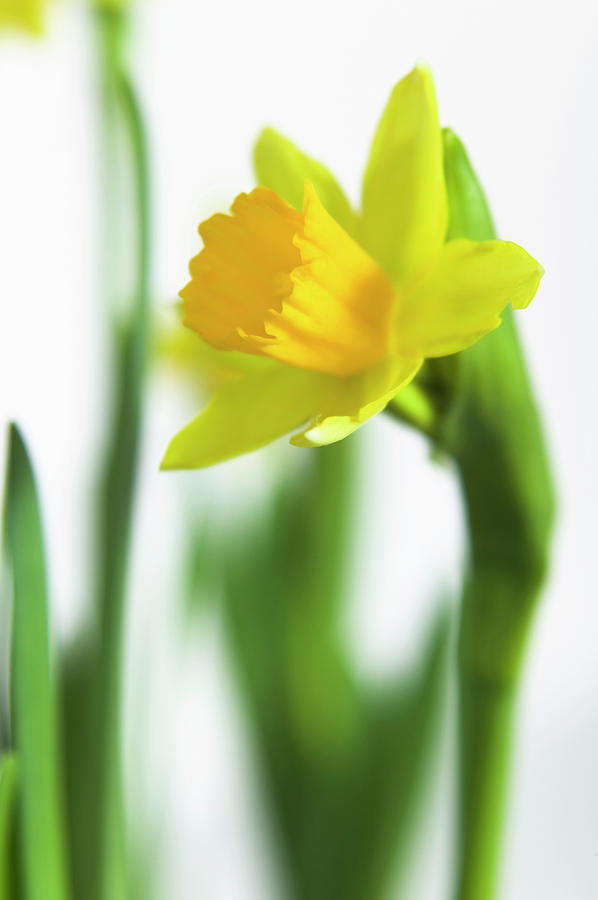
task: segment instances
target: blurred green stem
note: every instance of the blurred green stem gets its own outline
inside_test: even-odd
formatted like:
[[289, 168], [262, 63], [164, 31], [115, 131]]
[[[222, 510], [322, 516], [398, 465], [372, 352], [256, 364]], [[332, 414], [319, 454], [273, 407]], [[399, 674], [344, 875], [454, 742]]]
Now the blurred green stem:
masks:
[[461, 666], [459, 673], [460, 687], [461, 792], [459, 870], [455, 896], [461, 900], [489, 900], [496, 894], [503, 825], [506, 803], [506, 790], [508, 786], [516, 692], [517, 687], [484, 681], [473, 673], [466, 673]]
[[[136, 291], [134, 304], [122, 327], [114, 326], [114, 351], [116, 358], [116, 376], [113, 388], [113, 409], [100, 496], [100, 562], [98, 588], [98, 606], [100, 625], [99, 669], [101, 762], [99, 784], [102, 794], [100, 799], [101, 881], [99, 896], [109, 900], [129, 897], [121, 769], [122, 643], [131, 531], [140, 436], [148, 329], [149, 217], [149, 179], [145, 137], [139, 107], [125, 68], [122, 46], [123, 12], [115, 9], [98, 13], [98, 25], [104, 46], [105, 126], [108, 136], [121, 123], [124, 131], [126, 160], [133, 188], [131, 246], [137, 245], [135, 279]], [[108, 271], [115, 247], [108, 244], [105, 263]], [[114, 184], [107, 169], [107, 189]], [[107, 200], [117, 204], [120, 197]], [[106, 161], [109, 168], [111, 160], [109, 155]]]
[[[554, 510], [553, 489], [541, 426], [511, 311], [504, 311], [502, 327], [459, 356], [459, 379], [455, 400], [444, 422], [442, 442], [456, 460], [465, 502], [470, 548], [469, 566], [462, 607], [459, 642], [460, 760], [460, 843], [455, 897], [459, 900], [492, 900], [496, 895], [517, 692], [529, 630], [547, 569]], [[451, 217], [448, 238], [493, 239], [494, 230], [486, 202], [463, 146], [453, 132], [445, 132], [445, 165]]]
[[431, 439], [435, 439], [435, 412], [434, 408], [425, 392], [420, 388], [417, 382], [413, 382], [401, 391], [391, 400], [386, 409], [386, 413], [404, 423], [416, 429]]
[[[66, 683], [67, 740], [71, 838], [75, 849], [73, 877], [75, 895], [91, 900], [124, 900], [131, 896], [123, 797], [121, 753], [122, 648], [132, 524], [142, 416], [144, 382], [148, 342], [148, 303], [150, 212], [148, 166], [146, 142], [139, 106], [127, 72], [124, 49], [126, 25], [124, 8], [105, 8], [94, 12], [99, 48], [102, 101], [102, 210], [103, 214], [102, 299], [107, 315], [111, 317], [111, 403], [104, 456], [99, 480], [97, 565], [91, 645], [75, 648]], [[127, 260], [133, 259], [134, 298], [119, 316], [116, 308], [126, 290], [118, 263], [124, 246]]]

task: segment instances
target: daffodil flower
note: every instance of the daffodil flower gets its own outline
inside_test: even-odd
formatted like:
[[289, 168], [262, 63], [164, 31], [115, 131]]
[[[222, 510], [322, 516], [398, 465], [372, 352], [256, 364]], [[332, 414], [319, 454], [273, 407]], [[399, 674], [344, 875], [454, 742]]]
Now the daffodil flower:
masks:
[[361, 213], [354, 213], [332, 174], [269, 129], [264, 132], [256, 148], [256, 166], [261, 186], [234, 199], [230, 215], [216, 214], [198, 227], [205, 246], [190, 264], [191, 280], [182, 291], [184, 324], [215, 349], [236, 353], [240, 361], [237, 377], [217, 390], [204, 410], [173, 439], [162, 462], [163, 469], [202, 467], [250, 451], [302, 426], [289, 440], [298, 447], [320, 446], [341, 440], [382, 409], [415, 376], [425, 358], [453, 354], [469, 346], [500, 325], [500, 313], [509, 302], [517, 310], [530, 304], [544, 270], [518, 244], [502, 241], [445, 240], [448, 214], [441, 135], [432, 78], [427, 68], [418, 66], [395, 86], [377, 130], [364, 176]]

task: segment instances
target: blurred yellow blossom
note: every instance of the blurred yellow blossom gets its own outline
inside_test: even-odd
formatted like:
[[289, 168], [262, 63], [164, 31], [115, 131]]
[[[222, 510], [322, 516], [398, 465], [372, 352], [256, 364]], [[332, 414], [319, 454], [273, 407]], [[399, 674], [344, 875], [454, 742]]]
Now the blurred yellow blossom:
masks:
[[45, 8], [48, 0], [0, 0], [0, 29], [13, 29], [26, 31], [35, 34], [41, 33], [43, 29], [43, 17]]
[[[39, 34], [43, 33], [45, 21], [45, 13], [52, 0], [0, 0], [0, 30], [8, 29], [24, 31], [33, 34]], [[85, 0], [87, 5], [98, 9], [109, 10], [130, 5], [134, 0]]]
[[[270, 184], [280, 184], [284, 198], [267, 186], [236, 197], [230, 215], [216, 214], [198, 227], [205, 247], [190, 263], [191, 280], [182, 291], [184, 324], [215, 349], [255, 360], [256, 366], [218, 388], [205, 410], [173, 439], [162, 462], [163, 468], [199, 468], [256, 448], [308, 422], [290, 441], [297, 446], [321, 446], [342, 439], [383, 408], [396, 393], [413, 379], [424, 359], [462, 351], [501, 323], [500, 314], [509, 301], [515, 309], [525, 307], [533, 298], [544, 270], [518, 245], [503, 241], [445, 240], [448, 214], [441, 135], [432, 78], [427, 68], [419, 65], [394, 88], [377, 130], [364, 176], [361, 214], [354, 213], [330, 174], [271, 131], [265, 132], [255, 154], [259, 175], [261, 157]], [[296, 179], [292, 190], [286, 190], [285, 170], [291, 165], [305, 174], [301, 212], [299, 208]]]

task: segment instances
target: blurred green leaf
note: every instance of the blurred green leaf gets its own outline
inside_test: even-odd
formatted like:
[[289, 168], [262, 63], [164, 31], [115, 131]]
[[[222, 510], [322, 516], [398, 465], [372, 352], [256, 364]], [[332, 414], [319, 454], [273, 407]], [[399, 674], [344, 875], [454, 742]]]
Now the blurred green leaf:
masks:
[[27, 900], [65, 900], [68, 895], [66, 877], [66, 858], [57, 741], [54, 686], [50, 661], [45, 556], [38, 498], [31, 464], [19, 430], [13, 424], [9, 433], [8, 474], [6, 507], [6, 527], [7, 555], [11, 566], [13, 594], [12, 709], [14, 745], [19, 757], [20, 781], [19, 797], [20, 819], [20, 849]]
[[[347, 871], [343, 896], [364, 900], [368, 898], [385, 897], [393, 874], [401, 877], [405, 870], [418, 825], [418, 816], [432, 769], [446, 697], [448, 646], [450, 619], [446, 611], [440, 613], [417, 663], [409, 673], [384, 688], [370, 687], [366, 700], [366, 713], [363, 728], [365, 751], [361, 767], [362, 788], [352, 779], [346, 790], [353, 790], [355, 800], [351, 818], [347, 818], [349, 834], [346, 839], [354, 845], [354, 872]], [[340, 847], [339, 869], [345, 848]]]
[[328, 169], [302, 152], [290, 141], [271, 128], [266, 128], [261, 132], [254, 149], [254, 166], [259, 185], [268, 187], [298, 210], [302, 210], [304, 183], [305, 179], [310, 180], [325, 208], [348, 233], [354, 235], [356, 228], [356, 216], [337, 181]]
[[16, 798], [17, 768], [16, 758], [12, 755], [5, 755], [0, 760], [0, 900], [15, 900], [13, 861]]
[[183, 626], [186, 626], [190, 619], [196, 619], [209, 609], [211, 604], [219, 596], [223, 558], [223, 546], [224, 536], [215, 528], [209, 512], [204, 511], [190, 522], [187, 529], [189, 537], [188, 542], [183, 549], [183, 557], [181, 561], [181, 567], [183, 575], [182, 597], [184, 605], [183, 610]]
[[420, 796], [426, 781], [443, 696], [448, 621], [443, 617], [414, 671], [386, 687], [361, 682], [342, 638], [348, 594], [356, 482], [355, 438], [313, 452], [305, 472], [283, 485], [272, 508], [259, 523], [253, 522], [230, 549], [225, 574], [225, 602], [232, 663], [245, 704], [268, 799], [288, 865], [292, 895], [307, 900], [375, 900], [384, 896], [413, 833]]
[[126, 828], [122, 777], [122, 647], [130, 548], [142, 422], [149, 335], [150, 194], [148, 150], [142, 111], [129, 74], [127, 55], [127, 24], [126, 3], [97, 3], [94, 17], [97, 31], [102, 97], [102, 212], [104, 231], [102, 301], [106, 309], [126, 295], [130, 284], [116, 264], [123, 241], [134, 266], [135, 289], [122, 321], [112, 321], [109, 369], [112, 377], [109, 416], [96, 500], [98, 513], [97, 564], [92, 586], [93, 602], [88, 630], [69, 651], [63, 669], [64, 723], [69, 831], [72, 848], [71, 875], [74, 896], [92, 900], [130, 900], [135, 891]]

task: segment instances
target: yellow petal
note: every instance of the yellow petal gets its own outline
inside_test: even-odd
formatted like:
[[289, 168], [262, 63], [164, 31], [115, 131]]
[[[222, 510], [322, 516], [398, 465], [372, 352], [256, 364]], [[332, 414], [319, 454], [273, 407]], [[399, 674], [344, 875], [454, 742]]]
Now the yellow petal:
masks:
[[442, 142], [432, 76], [427, 68], [418, 66], [395, 86], [376, 132], [364, 177], [362, 201], [363, 207], [362, 244], [398, 285], [410, 279], [433, 257], [444, 241], [448, 218], [446, 192], [443, 169]]
[[337, 181], [325, 166], [303, 153], [290, 141], [271, 128], [266, 128], [261, 132], [254, 149], [254, 164], [258, 183], [271, 189], [297, 210], [302, 210], [305, 180], [308, 179], [313, 185], [326, 210], [350, 235], [355, 236], [356, 216]]
[[261, 447], [302, 424], [314, 413], [321, 401], [322, 393], [330, 379], [311, 373], [272, 362], [267, 371], [228, 382], [215, 393], [206, 408], [172, 439], [161, 465], [162, 469], [184, 469], [205, 467]]
[[290, 441], [293, 445], [305, 447], [319, 446], [332, 443], [342, 439], [357, 429], [371, 417], [382, 410], [397, 392], [411, 381], [421, 366], [422, 360], [418, 359], [397, 357], [383, 362], [359, 375], [348, 378], [331, 379], [327, 389], [331, 392], [328, 400], [324, 397], [318, 414], [304, 431], [292, 437]]
[[272, 361], [266, 358], [235, 351], [218, 350], [205, 342], [198, 334], [187, 328], [182, 328], [179, 308], [172, 307], [164, 311], [164, 315], [156, 318], [153, 342], [153, 357], [157, 363], [182, 378], [190, 389], [200, 396], [204, 396], [206, 390], [211, 392], [229, 380], [245, 375], [259, 373], [266, 370], [272, 365]]
[[401, 299], [398, 305], [397, 328], [397, 346], [400, 353], [431, 357], [451, 354], [466, 348], [500, 324], [500, 313], [509, 302], [515, 309], [527, 306], [536, 293], [544, 269], [522, 247], [510, 242], [494, 240], [479, 243], [459, 239], [450, 242], [444, 246], [433, 269]]

